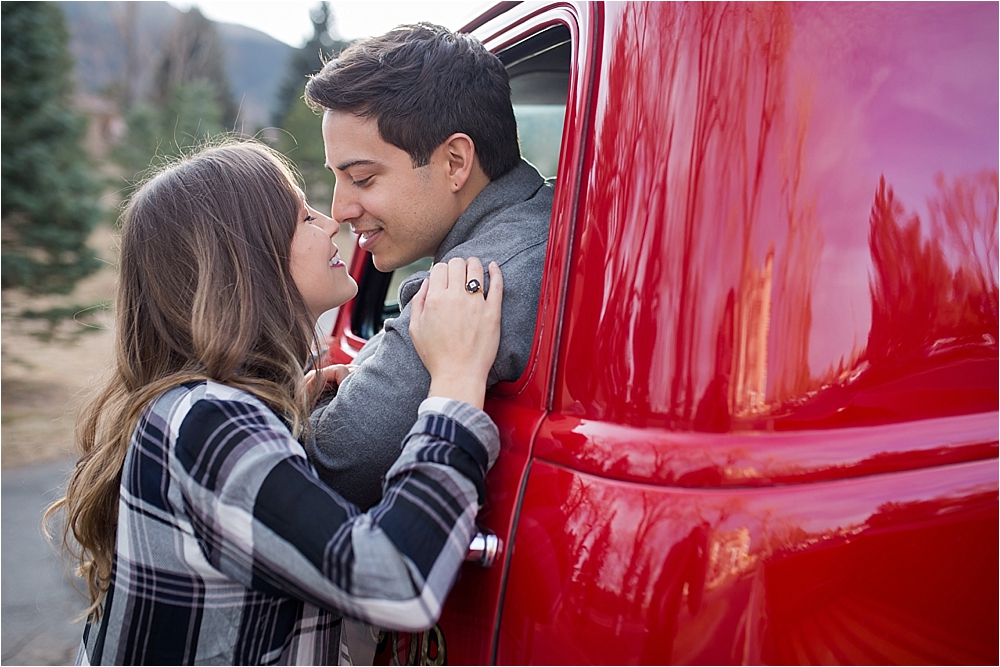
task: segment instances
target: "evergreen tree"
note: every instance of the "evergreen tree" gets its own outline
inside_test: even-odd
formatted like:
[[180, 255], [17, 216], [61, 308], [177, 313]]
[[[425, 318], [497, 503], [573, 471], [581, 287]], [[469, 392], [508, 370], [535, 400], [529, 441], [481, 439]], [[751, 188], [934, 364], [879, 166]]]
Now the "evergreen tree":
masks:
[[[114, 158], [123, 167], [126, 179], [131, 182], [139, 180], [150, 167], [212, 137], [224, 134], [227, 128], [222, 121], [222, 112], [216, 100], [213, 86], [203, 78], [174, 86], [162, 107], [146, 104], [138, 104], [126, 113], [127, 139], [115, 147]], [[125, 193], [131, 188], [126, 186]]]
[[328, 2], [324, 1], [311, 10], [310, 17], [313, 24], [313, 34], [304, 46], [294, 51], [289, 61], [288, 73], [279, 91], [278, 102], [273, 114], [273, 125], [282, 127], [289, 112], [303, 102], [303, 91], [308, 77], [320, 70], [327, 59], [334, 57], [351, 43], [336, 38], [336, 19]]
[[51, 2], [2, 2], [2, 13], [2, 161], [0, 167], [2, 174], [2, 289], [21, 288], [31, 293], [69, 293], [76, 282], [101, 266], [86, 241], [100, 217], [97, 186], [89, 175], [87, 161], [80, 143], [86, 121], [71, 108], [73, 62], [67, 50], [68, 36], [60, 8]]
[[177, 88], [200, 81], [202, 90], [211, 90], [213, 99], [221, 114], [221, 121], [228, 127], [236, 120], [236, 108], [233, 102], [229, 82], [226, 76], [222, 43], [214, 24], [203, 16], [197, 8], [192, 8], [180, 17], [164, 40], [159, 62], [156, 68], [152, 101], [155, 106], [163, 107], [175, 100]]
[[288, 73], [281, 87], [277, 106], [273, 115], [274, 125], [282, 130], [275, 143], [275, 148], [284, 153], [294, 162], [304, 178], [308, 195], [317, 202], [328, 199], [333, 194], [330, 176], [324, 167], [325, 159], [321, 131], [321, 117], [305, 104], [303, 94], [307, 78], [321, 69], [326, 60], [338, 54], [351, 43], [336, 38], [335, 18], [328, 2], [322, 2], [311, 11], [313, 35], [302, 48], [295, 51], [290, 59]]

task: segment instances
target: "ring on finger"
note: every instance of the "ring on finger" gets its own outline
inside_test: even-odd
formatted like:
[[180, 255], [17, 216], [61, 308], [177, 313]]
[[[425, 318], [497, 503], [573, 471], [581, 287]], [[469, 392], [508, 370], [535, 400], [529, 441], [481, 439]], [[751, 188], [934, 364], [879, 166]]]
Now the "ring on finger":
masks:
[[466, 291], [471, 294], [477, 294], [482, 288], [480, 281], [474, 278], [468, 281], [465, 286]]

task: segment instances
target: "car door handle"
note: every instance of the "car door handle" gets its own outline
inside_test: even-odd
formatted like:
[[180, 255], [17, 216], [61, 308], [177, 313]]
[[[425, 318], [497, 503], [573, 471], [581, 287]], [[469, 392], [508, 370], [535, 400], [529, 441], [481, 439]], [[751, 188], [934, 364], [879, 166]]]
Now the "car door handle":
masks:
[[487, 529], [479, 529], [470, 544], [465, 560], [467, 562], [475, 562], [484, 568], [490, 568], [495, 560], [502, 546], [501, 540], [493, 533]]

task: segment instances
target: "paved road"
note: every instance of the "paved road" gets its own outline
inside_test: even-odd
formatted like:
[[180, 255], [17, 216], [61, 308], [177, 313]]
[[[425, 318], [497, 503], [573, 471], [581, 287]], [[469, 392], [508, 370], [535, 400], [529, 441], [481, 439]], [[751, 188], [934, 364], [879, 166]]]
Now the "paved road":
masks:
[[82, 623], [72, 620], [84, 608], [84, 601], [64, 577], [59, 557], [42, 535], [39, 523], [45, 507], [55, 498], [73, 464], [71, 460], [7, 469], [2, 472], [2, 504], [0, 522], [2, 577], [2, 596], [0, 633], [2, 637], [2, 665], [49, 665], [72, 664], [75, 659], [82, 631]]

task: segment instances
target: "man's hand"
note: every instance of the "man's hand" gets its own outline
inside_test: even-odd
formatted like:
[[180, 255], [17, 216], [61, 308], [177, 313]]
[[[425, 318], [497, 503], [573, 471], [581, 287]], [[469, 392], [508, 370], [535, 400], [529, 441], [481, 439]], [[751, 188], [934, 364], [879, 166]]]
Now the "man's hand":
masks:
[[[490, 291], [487, 299], [482, 289], [484, 274], [482, 264], [478, 258], [464, 259], [454, 258], [447, 264], [436, 264], [410, 304], [411, 312], [409, 331], [415, 348], [432, 378], [428, 396], [440, 396], [465, 401], [479, 408], [483, 407], [487, 377], [498, 351], [503, 281], [500, 269], [494, 261], [490, 265]], [[471, 293], [467, 286], [474, 280], [480, 287]]]

